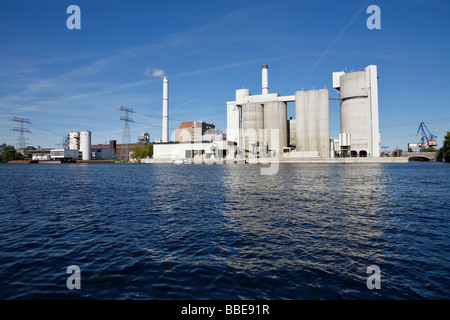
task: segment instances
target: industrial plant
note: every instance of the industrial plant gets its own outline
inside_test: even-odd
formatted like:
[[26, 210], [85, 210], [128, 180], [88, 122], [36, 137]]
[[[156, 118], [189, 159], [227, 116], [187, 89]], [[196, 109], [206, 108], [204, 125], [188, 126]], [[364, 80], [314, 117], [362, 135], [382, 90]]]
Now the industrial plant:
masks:
[[[205, 139], [205, 130], [196, 130], [182, 124], [176, 132], [175, 142], [168, 141], [168, 80], [165, 76], [163, 83], [163, 119], [162, 142], [154, 144], [154, 160], [205, 159], [234, 159], [245, 160], [266, 158], [289, 162], [323, 159], [356, 158], [374, 159], [380, 157], [381, 146], [378, 113], [378, 83], [377, 66], [369, 65], [362, 71], [351, 72], [341, 71], [332, 73], [333, 87], [339, 94], [339, 98], [331, 98], [328, 89], [298, 91], [291, 95], [281, 96], [277, 93], [269, 93], [268, 65], [264, 64], [262, 68], [262, 89], [260, 94], [251, 94], [249, 89], [242, 88], [235, 91], [235, 100], [226, 103], [227, 113], [227, 125], [226, 134], [218, 135], [219, 139]], [[339, 137], [330, 137], [330, 100], [338, 100], [340, 104], [340, 130]], [[295, 120], [287, 117], [287, 102], [295, 102]]]
[[120, 154], [127, 153], [125, 157], [130, 158], [133, 147], [138, 146], [144, 146], [150, 143], [150, 134], [144, 131], [141, 136], [138, 137], [137, 142], [125, 145], [123, 144], [117, 144], [117, 140], [110, 140], [108, 144], [91, 145], [91, 132], [86, 130], [84, 131], [71, 131], [66, 137], [62, 148], [58, 148], [52, 149], [50, 148], [34, 150], [29, 151], [32, 160], [44, 162], [54, 161], [65, 162], [91, 161], [106, 160], [119, 160]]
[[[369, 65], [364, 70], [351, 72], [341, 71], [332, 73], [332, 85], [340, 97], [331, 97], [328, 89], [300, 90], [284, 96], [269, 91], [269, 67], [265, 63], [261, 69], [261, 92], [253, 95], [249, 89], [243, 88], [235, 90], [234, 100], [226, 102], [227, 127], [224, 133], [212, 123], [196, 120], [182, 122], [174, 132], [172, 142], [169, 136], [169, 81], [167, 76], [163, 77], [162, 118], [162, 136], [151, 143], [149, 134], [144, 131], [135, 144], [130, 142], [129, 123], [134, 122], [130, 115], [134, 113], [133, 109], [121, 106], [119, 110], [125, 114], [120, 118], [124, 122], [123, 143], [118, 145], [114, 139], [107, 144], [91, 145], [91, 131], [72, 131], [68, 134], [62, 147], [58, 149], [43, 149], [32, 151], [33, 160], [42, 161], [62, 161], [66, 162], [119, 160], [130, 161], [133, 147], [153, 144], [153, 157], [136, 160], [145, 163], [174, 163], [222, 161], [228, 163], [256, 163], [263, 160], [291, 163], [308, 162], [407, 162], [408, 158], [394, 158], [380, 157], [381, 149], [378, 108], [378, 77], [376, 65]], [[340, 109], [340, 131], [337, 137], [330, 137], [330, 100], [338, 101]], [[418, 148], [424, 152], [425, 141], [427, 146], [436, 145], [435, 137], [423, 123], [419, 129], [422, 133], [422, 141]], [[286, 105], [290, 102], [295, 104], [295, 117], [288, 117], [288, 109]], [[411, 144], [410, 149], [417, 147]]]
[[92, 159], [91, 148], [91, 132], [87, 130], [83, 131], [71, 131], [66, 138], [61, 148], [53, 149], [44, 149], [29, 151], [32, 156], [32, 160], [41, 161], [64, 161], [69, 162], [79, 160], [84, 160], [84, 161]]

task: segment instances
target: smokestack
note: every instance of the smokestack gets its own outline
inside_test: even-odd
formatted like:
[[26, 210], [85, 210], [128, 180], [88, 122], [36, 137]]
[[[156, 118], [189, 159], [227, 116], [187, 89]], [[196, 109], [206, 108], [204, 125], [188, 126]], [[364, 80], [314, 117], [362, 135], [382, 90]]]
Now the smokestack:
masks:
[[269, 93], [268, 82], [268, 65], [264, 64], [263, 66], [262, 64], [262, 95], [267, 94]]
[[168, 135], [169, 131], [168, 124], [168, 117], [169, 113], [168, 104], [168, 97], [169, 97], [168, 93], [169, 87], [168, 88], [169, 83], [168, 79], [165, 75], [163, 82], [163, 110], [162, 131], [162, 142], [168, 142]]

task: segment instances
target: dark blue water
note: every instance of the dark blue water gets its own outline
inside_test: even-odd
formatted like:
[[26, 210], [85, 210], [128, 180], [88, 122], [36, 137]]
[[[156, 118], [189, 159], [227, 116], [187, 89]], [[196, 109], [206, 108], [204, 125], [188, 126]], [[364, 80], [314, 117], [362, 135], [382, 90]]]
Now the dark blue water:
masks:
[[[450, 243], [448, 239], [450, 212], [450, 165], [438, 163], [412, 163], [404, 164], [338, 165], [281, 165], [277, 175], [261, 177], [259, 165], [130, 165], [124, 164], [0, 165], [2, 192], [0, 199], [0, 299], [7, 299], [354, 299], [448, 299], [450, 295]], [[72, 264], [81, 268], [81, 290], [70, 290], [66, 288], [67, 268]], [[367, 267], [375, 264], [381, 269], [381, 289], [367, 289]]]

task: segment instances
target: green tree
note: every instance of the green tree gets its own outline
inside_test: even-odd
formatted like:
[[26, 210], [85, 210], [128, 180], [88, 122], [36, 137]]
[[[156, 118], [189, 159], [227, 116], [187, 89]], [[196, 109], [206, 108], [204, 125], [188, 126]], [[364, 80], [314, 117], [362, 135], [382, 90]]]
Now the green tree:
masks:
[[133, 148], [133, 152], [131, 155], [131, 157], [136, 159], [139, 160], [143, 158], [150, 157], [152, 157], [153, 153], [153, 144], [146, 144], [145, 146], [137, 145]]
[[439, 151], [437, 149], [433, 147], [428, 147], [430, 148], [425, 149], [425, 152], [434, 152]]
[[14, 146], [4, 144], [0, 146], [1, 160], [0, 162], [3, 163], [7, 163], [12, 160], [21, 160], [23, 159], [23, 155], [15, 150]]
[[446, 137], [445, 135], [443, 145], [437, 152], [437, 157], [438, 161], [441, 161], [450, 162], [450, 132], [447, 132]]

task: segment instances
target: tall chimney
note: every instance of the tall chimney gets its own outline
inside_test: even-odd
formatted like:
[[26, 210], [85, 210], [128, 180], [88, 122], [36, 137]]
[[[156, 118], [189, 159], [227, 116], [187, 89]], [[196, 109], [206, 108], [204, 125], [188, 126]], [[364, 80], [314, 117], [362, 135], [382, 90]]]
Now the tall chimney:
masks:
[[163, 106], [162, 133], [162, 142], [168, 142], [168, 132], [169, 134], [168, 119], [169, 114], [168, 105], [168, 101], [169, 97], [168, 93], [169, 87], [168, 88], [169, 83], [168, 79], [165, 75], [163, 82]]
[[267, 94], [269, 93], [268, 82], [268, 65], [264, 64], [263, 66], [262, 64], [262, 95]]

